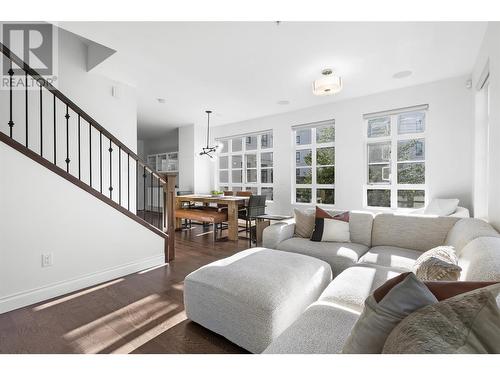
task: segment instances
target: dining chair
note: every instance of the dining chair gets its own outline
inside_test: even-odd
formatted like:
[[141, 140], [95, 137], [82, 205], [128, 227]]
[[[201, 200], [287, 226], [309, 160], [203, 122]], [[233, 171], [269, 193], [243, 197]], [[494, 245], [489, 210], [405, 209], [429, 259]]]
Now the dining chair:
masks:
[[249, 199], [248, 204], [242, 209], [238, 213], [238, 218], [244, 220], [246, 224], [245, 229], [246, 235], [250, 231], [249, 241], [252, 241], [252, 232], [251, 230], [252, 226], [252, 222], [255, 218], [257, 216], [265, 214], [266, 202], [266, 195], [251, 195]]

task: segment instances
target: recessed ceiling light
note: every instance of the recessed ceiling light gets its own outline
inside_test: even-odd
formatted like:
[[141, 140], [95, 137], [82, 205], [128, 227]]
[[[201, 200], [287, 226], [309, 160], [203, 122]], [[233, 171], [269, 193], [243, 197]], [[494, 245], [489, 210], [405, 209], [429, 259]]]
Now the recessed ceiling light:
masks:
[[288, 100], [281, 100], [277, 101], [277, 104], [280, 105], [286, 105], [290, 104], [290, 101]]
[[157, 100], [160, 104], [164, 104], [166, 103], [166, 99], [164, 98], [157, 98]]
[[412, 75], [413, 72], [409, 70], [405, 70], [395, 73], [392, 77], [395, 79], [400, 79], [408, 77], [411, 75]]

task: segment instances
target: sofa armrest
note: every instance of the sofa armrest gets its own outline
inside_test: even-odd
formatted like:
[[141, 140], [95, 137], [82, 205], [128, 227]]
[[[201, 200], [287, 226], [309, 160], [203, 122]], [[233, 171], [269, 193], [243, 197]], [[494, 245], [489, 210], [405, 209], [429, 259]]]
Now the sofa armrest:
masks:
[[285, 240], [293, 237], [295, 229], [295, 222], [279, 222], [269, 226], [264, 229], [263, 234], [263, 241], [262, 246], [266, 248], [275, 249], [279, 243]]

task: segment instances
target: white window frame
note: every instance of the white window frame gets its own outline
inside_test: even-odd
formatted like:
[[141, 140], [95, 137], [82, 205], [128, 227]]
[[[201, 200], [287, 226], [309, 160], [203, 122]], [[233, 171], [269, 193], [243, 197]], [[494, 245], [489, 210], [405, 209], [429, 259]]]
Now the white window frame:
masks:
[[[424, 208], [428, 203], [428, 192], [429, 176], [428, 167], [429, 151], [427, 139], [427, 135], [430, 121], [429, 116], [428, 105], [417, 106], [405, 108], [366, 115], [364, 117], [364, 121], [365, 155], [364, 159], [365, 169], [365, 184], [363, 190], [363, 204], [364, 208], [382, 210], [407, 212], [415, 210], [419, 208], [402, 208], [398, 207], [398, 190], [424, 190]], [[390, 183], [386, 184], [382, 183], [369, 183], [369, 154], [368, 150], [370, 144], [385, 143], [390, 141], [391, 147], [391, 155], [390, 164], [391, 170]], [[424, 163], [425, 173], [424, 178], [426, 183], [422, 184], [399, 184], [397, 181], [397, 168], [399, 163], [411, 163], [413, 162]], [[417, 161], [398, 161], [398, 141], [411, 140], [417, 139], [424, 139], [425, 150], [424, 159]], [[398, 134], [398, 116], [402, 114], [413, 112], [425, 112], [424, 131], [418, 133]], [[381, 137], [368, 138], [368, 122], [371, 118], [390, 117], [390, 135]], [[390, 190], [390, 207], [369, 206], [367, 195], [369, 190]]]
[[[336, 134], [335, 119], [302, 125], [292, 127], [293, 156], [292, 167], [292, 193], [291, 200], [292, 204], [308, 206], [313, 205], [319, 205], [334, 208], [336, 204], [336, 194], [335, 183], [337, 176], [334, 171], [334, 184], [316, 184], [317, 171], [317, 167], [333, 167], [335, 172], [336, 158], [337, 158], [335, 144]], [[296, 152], [298, 151], [311, 149], [312, 156], [311, 167], [311, 184], [296, 184], [296, 169], [301, 167], [296, 165]], [[328, 148], [333, 146], [334, 150], [334, 163], [331, 165], [317, 165], [316, 156], [317, 149]], [[324, 126], [333, 126], [334, 130], [334, 142], [317, 143], [316, 134], [316, 129]], [[334, 204], [317, 203], [317, 189], [334, 189]], [[311, 143], [306, 145], [297, 145], [296, 138], [296, 131], [305, 129], [311, 129]], [[296, 197], [296, 188], [306, 188], [311, 189], [311, 202], [297, 202]]]
[[[228, 156], [228, 169], [221, 169], [228, 171], [228, 183], [220, 182], [220, 167], [219, 158], [217, 160], [217, 185], [219, 190], [222, 186], [227, 187], [230, 192], [235, 188], [240, 188], [244, 191], [247, 188], [256, 188], [259, 195], [262, 194], [262, 188], [273, 188], [273, 199], [275, 194], [274, 181], [275, 178], [274, 173], [275, 164], [274, 143], [275, 141], [273, 136], [273, 148], [261, 148], [261, 136], [267, 134], [273, 135], [273, 130], [260, 131], [262, 132], [244, 134], [240, 134], [228, 137], [221, 138], [217, 138], [216, 141], [221, 142], [227, 142], [228, 146], [228, 150], [224, 150], [218, 155], [219, 157]], [[232, 183], [232, 156], [242, 156], [242, 183]], [[256, 155], [257, 168], [247, 168], [250, 170], [256, 170], [257, 174], [257, 182], [247, 182], [247, 176], [246, 155], [252, 155]], [[261, 155], [264, 153], [272, 153], [273, 161], [273, 166], [262, 168], [261, 165]], [[273, 183], [261, 183], [261, 171], [269, 169], [273, 170]], [[252, 150], [246, 150], [246, 137], [253, 137], [253, 136], [257, 137], [257, 148]], [[234, 152], [232, 150], [232, 139], [242, 138], [242, 150]], [[273, 202], [273, 200], [267, 200], [269, 202]]]

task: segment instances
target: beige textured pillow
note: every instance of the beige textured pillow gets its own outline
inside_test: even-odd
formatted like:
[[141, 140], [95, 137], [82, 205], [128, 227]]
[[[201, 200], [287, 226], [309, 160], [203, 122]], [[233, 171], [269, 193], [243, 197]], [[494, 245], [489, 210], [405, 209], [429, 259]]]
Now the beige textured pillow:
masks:
[[458, 295], [421, 309], [408, 316], [391, 332], [384, 345], [383, 352], [391, 354], [432, 353], [442, 354], [447, 353], [500, 353], [500, 283]]
[[315, 223], [315, 215], [314, 211], [310, 213], [296, 209], [294, 209], [295, 223], [295, 234], [300, 237], [306, 238], [310, 238], [313, 232]]
[[413, 272], [416, 274], [417, 278], [423, 281], [454, 281], [458, 280], [462, 269], [458, 264], [458, 259], [452, 246], [439, 246], [423, 253], [416, 261], [413, 268]]
[[377, 303], [373, 294], [366, 299], [363, 312], [354, 326], [341, 353], [358, 354], [363, 354], [382, 353], [385, 341], [393, 329], [407, 316], [418, 309], [438, 302], [436, 298], [422, 282], [418, 280], [413, 273], [409, 273], [402, 281], [392, 287], [382, 299]]

